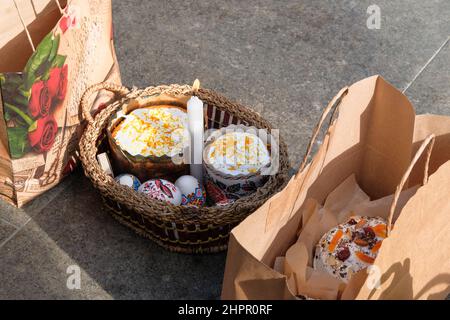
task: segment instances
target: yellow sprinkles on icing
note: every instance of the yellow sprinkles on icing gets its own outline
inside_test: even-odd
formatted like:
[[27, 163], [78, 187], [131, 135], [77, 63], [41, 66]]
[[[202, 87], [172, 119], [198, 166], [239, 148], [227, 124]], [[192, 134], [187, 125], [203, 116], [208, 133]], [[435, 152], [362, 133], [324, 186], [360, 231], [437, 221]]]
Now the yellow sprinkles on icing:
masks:
[[180, 153], [186, 145], [188, 141], [187, 130], [187, 115], [185, 111], [177, 108], [169, 107], [157, 107], [137, 109], [130, 113], [126, 117], [116, 128], [113, 133], [113, 137], [118, 145], [124, 150], [132, 155], [153, 156], [161, 157], [165, 155], [169, 156], [173, 156]]
[[233, 175], [240, 174], [250, 174], [255, 173], [264, 166], [270, 163], [270, 156], [267, 147], [259, 137], [251, 133], [245, 132], [229, 132], [216, 139], [210, 146], [207, 155], [209, 161], [214, 168], [222, 172]]

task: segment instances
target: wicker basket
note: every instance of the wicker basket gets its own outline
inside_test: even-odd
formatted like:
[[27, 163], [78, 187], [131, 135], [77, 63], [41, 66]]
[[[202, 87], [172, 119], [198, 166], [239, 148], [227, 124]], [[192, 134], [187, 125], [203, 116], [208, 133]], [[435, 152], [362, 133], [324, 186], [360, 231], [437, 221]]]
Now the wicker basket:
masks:
[[[123, 104], [143, 97], [166, 94], [181, 97], [189, 97], [194, 94], [203, 101], [207, 109], [207, 124], [209, 128], [219, 128], [233, 123], [254, 126], [258, 128], [272, 129], [271, 125], [257, 113], [239, 104], [232, 102], [211, 90], [205, 89], [195, 89], [188, 85], [166, 85], [130, 90], [124, 87], [106, 83], [100, 83], [89, 88], [84, 94], [82, 100], [83, 113], [88, 123], [80, 142], [80, 156], [86, 176], [91, 180], [93, 184], [100, 192], [106, 206], [117, 220], [140, 234], [153, 240], [160, 245], [172, 251], [187, 253], [207, 253], [218, 252], [226, 249], [230, 230], [260, 206], [271, 196], [282, 188], [288, 181], [289, 162], [286, 145], [280, 137], [279, 142], [279, 169], [277, 174], [270, 176], [266, 184], [251, 195], [242, 198], [227, 206], [204, 207], [198, 208], [186, 206], [176, 206], [155, 200], [134, 191], [130, 188], [118, 184], [109, 176], [103, 172], [95, 156], [105, 148], [105, 137], [104, 130], [111, 115], [121, 108]], [[116, 99], [93, 118], [88, 110], [90, 96], [102, 88], [116, 93]]]

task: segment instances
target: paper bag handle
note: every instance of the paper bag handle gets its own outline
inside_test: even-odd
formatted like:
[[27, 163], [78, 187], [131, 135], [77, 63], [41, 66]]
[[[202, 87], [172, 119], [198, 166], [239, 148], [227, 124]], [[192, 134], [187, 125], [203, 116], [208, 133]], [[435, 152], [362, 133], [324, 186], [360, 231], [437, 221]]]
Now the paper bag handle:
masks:
[[35, 52], [35, 47], [33, 42], [29, 31], [22, 16], [18, 6], [16, 0], [13, 0], [13, 2], [19, 17], [22, 25], [26, 34], [31, 47], [33, 52]]
[[[19, 17], [22, 25], [26, 34], [31, 47], [33, 52], [37, 51], [36, 50], [30, 33], [21, 14], [20, 10], [17, 4], [16, 0], [12, 0], [14, 4]], [[65, 13], [64, 12], [59, 2], [59, 0], [54, 0], [56, 3], [61, 14]]]
[[[334, 110], [333, 113], [334, 114], [338, 108], [341, 102], [343, 97], [348, 93], [348, 87], [343, 87], [337, 94], [329, 103], [323, 111], [319, 121], [313, 131], [313, 134], [308, 145], [307, 150], [304, 156], [298, 172], [302, 172], [305, 167], [307, 163], [308, 158], [310, 155], [315, 142], [325, 120], [330, 112], [330, 111]], [[331, 125], [331, 119], [330, 121], [328, 127]]]
[[399, 198], [404, 186], [408, 179], [415, 165], [418, 161], [427, 148], [426, 161], [424, 170], [424, 174], [423, 185], [424, 185], [428, 182], [429, 166], [430, 159], [435, 140], [435, 135], [431, 134], [424, 140], [411, 162], [403, 176], [399, 184], [396, 189], [393, 200], [391, 205], [387, 223], [387, 235], [388, 237], [392, 229], [392, 223], [393, 217], [397, 204]]
[[60, 0], [54, 0], [56, 3], [61, 14], [64, 14], [64, 11], [59, 1]]
[[92, 117], [89, 102], [89, 97], [94, 93], [100, 90], [104, 89], [110, 91], [119, 96], [123, 96], [129, 93], [130, 91], [129, 89], [123, 86], [112, 83], [104, 82], [96, 84], [91, 86], [86, 90], [82, 96], [81, 101], [81, 105], [83, 116], [91, 126], [95, 118]]

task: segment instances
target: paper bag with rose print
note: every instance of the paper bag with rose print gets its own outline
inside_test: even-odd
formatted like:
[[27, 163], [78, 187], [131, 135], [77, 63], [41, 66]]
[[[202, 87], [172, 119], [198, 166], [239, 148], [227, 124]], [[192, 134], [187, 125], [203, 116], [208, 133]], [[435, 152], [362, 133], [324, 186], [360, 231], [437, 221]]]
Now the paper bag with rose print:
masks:
[[[90, 84], [106, 81], [120, 83], [120, 76], [112, 40], [112, 24], [111, 1], [53, 0], [6, 0], [1, 2], [2, 21], [0, 29], [0, 195], [2, 199], [15, 205], [21, 206], [40, 194], [53, 187], [65, 176], [73, 170], [76, 164], [76, 150], [81, 130], [82, 119], [79, 105], [82, 94]], [[111, 98], [107, 92], [100, 92], [93, 102], [93, 111]]]

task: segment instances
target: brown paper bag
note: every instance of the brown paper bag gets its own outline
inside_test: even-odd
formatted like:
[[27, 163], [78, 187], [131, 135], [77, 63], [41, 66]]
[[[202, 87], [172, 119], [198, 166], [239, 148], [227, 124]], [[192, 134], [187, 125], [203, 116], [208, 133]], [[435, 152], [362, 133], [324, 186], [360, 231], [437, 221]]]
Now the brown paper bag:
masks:
[[[420, 145], [418, 153], [423, 150], [423, 146], [426, 141], [423, 137], [428, 134], [435, 134], [436, 138], [429, 162], [427, 163], [428, 158], [414, 159], [405, 175], [396, 193], [401, 190], [402, 184], [406, 184], [406, 178], [411, 171], [410, 185], [422, 179], [424, 184], [410, 200], [404, 206], [391, 234], [383, 243], [375, 263], [380, 270], [380, 288], [374, 290], [365, 282], [355, 299], [445, 299], [450, 293], [450, 169], [450, 117], [430, 115], [421, 115], [416, 117], [414, 136], [414, 146]], [[421, 170], [422, 164], [427, 170]], [[413, 167], [416, 159], [418, 163]]]
[[[15, 205], [21, 206], [43, 192], [53, 187], [66, 175], [74, 169], [76, 161], [75, 154], [81, 130], [80, 126], [81, 116], [79, 105], [82, 94], [89, 85], [106, 80], [120, 84], [120, 77], [112, 40], [111, 1], [53, 0], [6, 0], [1, 2], [2, 22], [0, 28], [0, 197]], [[110, 93], [102, 92], [95, 99], [94, 110], [108, 102], [111, 97]]]
[[[301, 216], [311, 216], [304, 224], [296, 244], [287, 250], [283, 272], [287, 277], [295, 279], [291, 285], [288, 281], [289, 290], [297, 295], [307, 296], [316, 299], [327, 299], [354, 298], [361, 288], [368, 273], [379, 272], [367, 280], [367, 285], [372, 288], [375, 278], [381, 273], [376, 260], [367, 271], [360, 271], [362, 275], [354, 274], [348, 284], [332, 276], [326, 272], [313, 269], [313, 260], [315, 246], [323, 235], [334, 227], [347, 221], [351, 216], [355, 215], [384, 218], [387, 222], [387, 229], [391, 230], [392, 224], [397, 218], [406, 202], [416, 193], [418, 188], [413, 187], [401, 192], [412, 168], [427, 147], [431, 150], [435, 137], [431, 135], [425, 140], [412, 161], [395, 194], [372, 201], [358, 185], [353, 174], [328, 195], [323, 206], [317, 203], [313, 206], [306, 206]], [[428, 168], [428, 161], [424, 167]], [[427, 155], [429, 159], [430, 151]], [[382, 252], [380, 257], [384, 257]]]
[[[314, 133], [300, 170], [298, 174], [292, 178], [286, 188], [274, 196], [264, 205], [232, 231], [230, 239], [222, 292], [222, 299], [273, 299], [296, 298], [288, 287], [288, 282], [293, 282], [272, 268], [277, 257], [285, 255], [288, 248], [295, 243], [302, 226], [302, 222], [310, 217], [302, 217], [301, 213], [305, 207], [315, 205], [304, 200], [311, 197], [322, 203], [332, 190], [353, 173], [359, 185], [371, 199], [378, 199], [393, 194], [397, 186], [411, 161], [411, 156], [417, 149], [417, 145], [412, 143], [414, 138], [417, 143], [424, 139], [425, 132], [437, 130], [436, 153], [443, 149], [439, 145], [449, 141], [441, 137], [449, 134], [448, 117], [444, 122], [436, 123], [435, 118], [416, 122], [413, 108], [405, 96], [377, 75], [358, 82], [340, 92], [327, 107]], [[335, 105], [339, 112], [337, 119], [331, 121], [323, 142], [310, 164], [305, 165], [308, 155], [327, 114], [332, 110]], [[430, 169], [431, 178], [429, 183], [420, 190], [428, 187], [437, 172], [437, 166], [450, 158], [446, 156], [432, 155]], [[413, 171], [411, 180], [417, 182], [418, 177], [424, 176], [417, 170]], [[426, 121], [428, 129], [420, 130]]]

